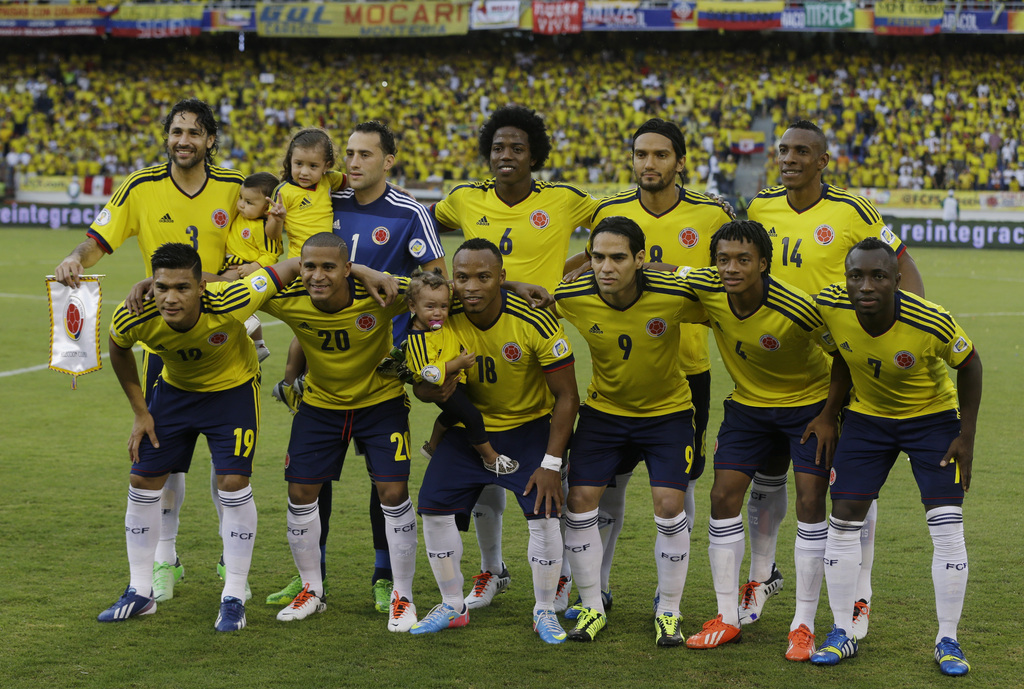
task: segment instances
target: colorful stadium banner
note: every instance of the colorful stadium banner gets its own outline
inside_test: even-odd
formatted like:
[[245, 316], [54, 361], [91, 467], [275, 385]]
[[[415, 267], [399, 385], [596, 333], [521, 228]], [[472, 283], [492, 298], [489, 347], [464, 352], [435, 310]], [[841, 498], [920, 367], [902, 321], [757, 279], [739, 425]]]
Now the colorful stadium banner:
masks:
[[1008, 30], [1012, 33], [1024, 33], [1024, 11], [1009, 11]]
[[926, 2], [922, 0], [878, 0], [874, 6], [874, 33], [882, 35], [934, 35], [941, 31], [945, 4], [936, 2]]
[[1003, 10], [997, 11], [946, 11], [943, 16], [942, 23], [942, 33], [1006, 33], [1009, 29], [1009, 13]]
[[758, 153], [764, 153], [766, 137], [764, 131], [740, 130], [732, 130], [730, 133], [730, 149], [732, 153], [743, 155]]
[[583, 0], [533, 0], [532, 4], [533, 22], [533, 33], [547, 35], [577, 34], [582, 32], [582, 22], [584, 6]]
[[583, 31], [666, 31], [684, 29], [695, 29], [695, 8], [693, 3], [683, 2], [673, 2], [670, 7], [647, 8], [635, 0], [629, 1], [599, 1], [587, 2], [583, 14]]
[[[939, 210], [947, 194], [946, 190], [925, 190], [862, 188], [850, 190], [867, 198], [879, 209], [894, 208], [917, 210]], [[975, 211], [1003, 211], [1024, 212], [1024, 192], [1004, 191], [956, 191], [955, 195], [959, 205], [961, 213]]]
[[777, 29], [781, 27], [781, 20], [785, 2], [781, 0], [697, 0], [697, 25], [699, 29], [721, 29], [735, 31]]
[[0, 204], [0, 227], [19, 227], [23, 226], [46, 227], [53, 229], [83, 227], [89, 227], [102, 209], [102, 204], [81, 205], [65, 204], [18, 203]]
[[106, 18], [100, 14], [95, 6], [64, 5], [48, 4], [11, 4], [5, 3], [0, 6], [0, 36], [9, 37], [35, 37], [89, 35], [102, 35], [106, 32], [107, 22]]
[[469, 0], [451, 2], [420, 0], [419, 1], [302, 3], [287, 4], [269, 3], [257, 3], [257, 29], [260, 36], [293, 37], [419, 37], [463, 35], [469, 31], [470, 6]]
[[193, 4], [149, 4], [143, 5], [125, 4], [108, 20], [109, 32], [112, 36], [134, 38], [169, 38], [201, 35], [204, 10], [203, 5]]
[[257, 28], [254, 9], [248, 8], [238, 8], [236, 9], [208, 9], [204, 12], [202, 28], [203, 32], [255, 32]]
[[521, 5], [519, 0], [473, 0], [471, 7], [470, 22], [470, 30], [514, 29], [519, 27], [520, 23]]
[[883, 211], [883, 217], [890, 229], [909, 247], [931, 247], [961, 249], [1001, 249], [1024, 250], [1024, 224], [1020, 220], [978, 221], [946, 221], [930, 218], [909, 218], [887, 216]]

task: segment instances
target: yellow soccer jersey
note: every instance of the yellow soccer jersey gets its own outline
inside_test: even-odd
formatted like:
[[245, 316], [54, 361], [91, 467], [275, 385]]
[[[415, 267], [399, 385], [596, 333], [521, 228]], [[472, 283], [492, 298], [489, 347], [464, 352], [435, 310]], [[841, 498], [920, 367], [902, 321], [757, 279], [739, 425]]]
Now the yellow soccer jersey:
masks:
[[520, 203], [509, 206], [497, 196], [493, 179], [487, 181], [456, 186], [447, 197], [434, 205], [431, 210], [439, 224], [450, 229], [461, 229], [467, 239], [481, 237], [492, 241], [501, 251], [507, 279], [539, 285], [552, 292], [561, 280], [565, 261], [568, 255], [570, 237], [576, 228], [588, 226], [599, 201], [574, 185], [533, 180], [531, 194]]
[[822, 316], [851, 372], [853, 385], [850, 409], [864, 414], [898, 419], [915, 417], [959, 408], [954, 386], [946, 370], [946, 365], [961, 369], [974, 355], [974, 345], [949, 313], [940, 306], [907, 292], [897, 291], [896, 322], [888, 331], [877, 337], [870, 336], [861, 326], [844, 286], [835, 284], [823, 290], [816, 299]]
[[139, 247], [144, 259], [146, 275], [151, 276], [150, 256], [163, 243], [173, 242], [189, 244], [199, 252], [204, 272], [215, 273], [224, 262], [228, 229], [236, 214], [236, 202], [244, 176], [237, 171], [208, 165], [206, 185], [194, 196], [185, 195], [172, 179], [170, 162], [136, 171], [128, 176], [115, 192], [90, 227], [87, 234], [94, 239], [106, 253], [111, 253], [130, 237], [137, 236]]
[[243, 322], [282, 288], [277, 273], [265, 268], [240, 281], [208, 283], [201, 297], [201, 313], [198, 323], [186, 332], [179, 332], [171, 328], [160, 315], [154, 301], [147, 301], [141, 314], [135, 315], [128, 311], [123, 301], [116, 309], [110, 325], [110, 337], [117, 346], [127, 349], [139, 341], [158, 354], [163, 362], [161, 376], [168, 384], [183, 390], [198, 392], [222, 391], [242, 384], [259, 375], [259, 364], [254, 346]]
[[321, 232], [332, 232], [333, 212], [330, 192], [343, 187], [346, 179], [344, 174], [336, 170], [327, 170], [317, 185], [308, 189], [293, 182], [285, 182], [279, 185], [273, 198], [285, 206], [286, 212], [284, 231], [288, 238], [288, 258], [299, 257], [302, 246], [308, 238]]
[[[636, 221], [646, 235], [647, 261], [661, 262], [682, 266], [702, 267], [710, 265], [710, 241], [712, 234], [731, 219], [721, 206], [703, 194], [679, 187], [679, 200], [672, 208], [660, 215], [655, 215], [642, 205], [638, 187], [619, 193], [601, 202], [590, 225], [591, 229], [606, 217], [624, 216]], [[710, 369], [710, 361], [707, 328], [701, 325], [681, 324], [680, 357], [684, 373], [688, 375], [700, 374]]]
[[867, 199], [825, 183], [820, 199], [811, 207], [801, 212], [795, 211], [788, 202], [785, 186], [777, 186], [761, 190], [748, 205], [748, 218], [763, 224], [773, 244], [772, 274], [813, 296], [830, 284], [844, 281], [846, 255], [857, 242], [870, 237], [878, 238], [890, 245], [899, 257], [907, 249], [885, 224], [880, 214]]
[[[405, 347], [406, 353], [406, 364], [417, 380], [442, 385], [445, 380], [445, 363], [458, 357], [462, 349], [458, 339], [451, 328], [446, 325], [436, 331], [409, 330]], [[467, 379], [464, 369], [459, 375], [459, 383], [465, 383]]]
[[587, 341], [592, 357], [592, 377], [584, 404], [597, 410], [616, 415], [648, 417], [678, 412], [692, 407], [690, 388], [678, 361], [680, 331], [678, 324], [682, 322], [698, 323], [706, 320], [706, 314], [691, 290], [687, 290], [682, 279], [669, 273], [645, 270], [642, 274], [639, 299], [626, 308], [621, 310], [609, 305], [601, 298], [592, 272], [586, 273], [577, 281], [560, 285], [555, 294], [558, 313], [575, 326]]
[[550, 312], [532, 309], [520, 296], [502, 290], [503, 309], [496, 322], [483, 330], [471, 323], [458, 302], [454, 306], [448, 322], [458, 340], [467, 350], [476, 353], [476, 366], [468, 370], [468, 397], [482, 414], [486, 430], [493, 432], [509, 430], [550, 413], [554, 404], [554, 398], [547, 385], [545, 374], [572, 364], [574, 360], [570, 344], [560, 324]]
[[765, 281], [763, 301], [758, 310], [742, 319], [736, 316], [730, 305], [717, 268], [710, 267], [689, 271], [684, 278], [686, 284], [707, 312], [719, 351], [735, 385], [730, 397], [738, 403], [756, 407], [786, 407], [810, 405], [827, 398], [830, 373], [828, 357], [823, 350], [835, 351], [835, 346], [813, 301], [807, 294], [769, 275]]
[[309, 371], [306, 377], [303, 400], [310, 405], [327, 409], [346, 410], [366, 407], [404, 395], [404, 386], [400, 380], [379, 376], [376, 367], [392, 348], [392, 319], [408, 310], [405, 298], [409, 278], [398, 277], [399, 293], [392, 305], [382, 309], [361, 282], [349, 277], [349, 287], [352, 298], [350, 304], [336, 313], [326, 313], [315, 307], [302, 283], [298, 278], [262, 307], [264, 311], [280, 319], [290, 326], [305, 352]]
[[268, 238], [265, 232], [265, 219], [250, 220], [238, 215], [232, 223], [227, 236], [225, 269], [229, 266], [256, 262], [265, 267], [276, 263], [283, 250], [281, 241]]

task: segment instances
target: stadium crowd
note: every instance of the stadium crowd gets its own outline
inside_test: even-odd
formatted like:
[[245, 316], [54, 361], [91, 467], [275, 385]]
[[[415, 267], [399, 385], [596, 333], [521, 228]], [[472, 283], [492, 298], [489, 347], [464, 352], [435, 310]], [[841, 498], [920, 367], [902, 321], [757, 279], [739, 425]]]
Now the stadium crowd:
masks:
[[[808, 116], [826, 131], [833, 160], [829, 180], [847, 187], [1024, 189], [1024, 173], [1018, 152], [1019, 108], [1024, 95], [1024, 61], [1000, 53], [915, 50], [892, 55], [865, 46], [848, 51], [825, 51], [810, 61], [774, 42], [749, 53], [725, 49], [670, 49], [656, 43], [642, 49], [624, 41], [596, 51], [592, 42], [510, 44], [514, 50], [464, 49], [445, 41], [415, 50], [398, 45], [381, 52], [338, 52], [327, 57], [289, 53], [280, 47], [243, 53], [193, 46], [168, 60], [164, 51], [139, 52], [123, 46], [78, 55], [10, 52], [3, 57], [0, 104], [9, 115], [0, 122], [0, 141], [7, 166], [23, 173], [42, 175], [121, 175], [151, 163], [162, 134], [158, 121], [180, 93], [188, 92], [217, 106], [225, 127], [218, 162], [246, 173], [258, 170], [279, 171], [288, 135], [300, 126], [322, 126], [339, 136], [353, 124], [371, 117], [389, 121], [399, 137], [400, 154], [392, 177], [399, 182], [478, 178], [487, 172], [474, 147], [478, 128], [493, 108], [512, 101], [538, 109], [547, 119], [554, 145], [544, 176], [575, 183], [629, 185], [631, 167], [622, 152], [631, 132], [653, 114], [678, 122], [686, 132], [688, 178], [693, 187], [729, 193], [736, 168], [730, 132], [753, 128], [757, 116], [771, 116], [776, 139], [790, 121]], [[770, 136], [765, 163], [765, 184], [778, 182]]]

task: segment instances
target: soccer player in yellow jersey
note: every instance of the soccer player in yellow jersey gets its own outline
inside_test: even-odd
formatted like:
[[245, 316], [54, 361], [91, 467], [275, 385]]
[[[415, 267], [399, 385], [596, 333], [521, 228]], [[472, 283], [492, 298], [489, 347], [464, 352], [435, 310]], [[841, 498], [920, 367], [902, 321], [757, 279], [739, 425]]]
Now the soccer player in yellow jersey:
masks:
[[[407, 486], [411, 453], [408, 420], [409, 403], [400, 380], [379, 376], [375, 367], [392, 349], [391, 320], [408, 309], [403, 298], [384, 308], [364, 283], [351, 277], [346, 242], [330, 231], [313, 235], [304, 244], [301, 257], [301, 278], [281, 291], [262, 309], [289, 324], [307, 354], [308, 371], [304, 397], [294, 418], [285, 463], [285, 477], [288, 483], [287, 539], [305, 587], [277, 616], [282, 621], [300, 620], [324, 610], [318, 497], [322, 484], [339, 478], [350, 441], [354, 438], [363, 447], [384, 513], [394, 580], [392, 604], [388, 624], [389, 631], [405, 632], [417, 621], [412, 592], [417, 540], [416, 521]], [[398, 278], [402, 296], [409, 278]]]
[[745, 493], [755, 472], [779, 451], [792, 455], [796, 479], [798, 524], [794, 556], [797, 578], [797, 603], [785, 658], [797, 661], [807, 660], [814, 649], [814, 621], [823, 573], [821, 560], [824, 553], [826, 469], [817, 463], [817, 441], [830, 450], [835, 436], [804, 442], [806, 425], [822, 411], [829, 389], [829, 362], [824, 350], [836, 350], [810, 296], [771, 275], [773, 248], [765, 229], [754, 221], [734, 221], [722, 226], [712, 237], [710, 254], [716, 266], [691, 270], [686, 274], [685, 283], [706, 310], [721, 356], [736, 386], [724, 402], [724, 418], [716, 440], [709, 534], [709, 556], [719, 615], [686, 641], [689, 648], [706, 649], [741, 640], [737, 590], [745, 543], [744, 528], [740, 513]]
[[[466, 238], [486, 238], [498, 247], [508, 279], [539, 286], [552, 293], [562, 277], [571, 234], [578, 227], [588, 225], [599, 201], [573, 185], [534, 180], [533, 173], [542, 169], [552, 149], [543, 118], [533, 110], [518, 105], [507, 105], [496, 110], [481, 128], [478, 139], [479, 155], [488, 161], [493, 178], [482, 182], [459, 185], [445, 198], [431, 207], [440, 231], [461, 229]], [[474, 520], [481, 552], [481, 574], [492, 575], [466, 599], [471, 608], [488, 606], [495, 594], [507, 588], [510, 578], [502, 560], [501, 535], [501, 516], [505, 507], [505, 494], [499, 487], [490, 486], [485, 488], [474, 511]], [[572, 581], [565, 569], [560, 583], [557, 610], [565, 610]]]
[[[87, 237], [54, 269], [57, 279], [67, 285], [77, 287], [83, 270], [96, 264], [103, 256], [116, 250], [130, 237], [135, 236], [145, 264], [146, 275], [151, 275], [149, 259], [158, 246], [170, 242], [185, 242], [197, 250], [207, 271], [203, 277], [211, 282], [218, 279], [214, 272], [224, 262], [228, 229], [235, 216], [239, 189], [244, 177], [236, 171], [212, 165], [218, 145], [218, 123], [210, 107], [200, 100], [191, 98], [179, 101], [171, 108], [163, 122], [168, 162], [139, 170], [129, 175], [116, 191], [88, 230]], [[173, 585], [185, 575], [175, 548], [179, 514], [185, 492], [184, 474], [172, 472], [165, 485], [162, 533], [156, 556], [158, 574], [155, 586], [157, 601], [173, 598]], [[144, 393], [148, 399], [162, 367], [161, 358], [147, 350], [143, 357]], [[130, 296], [128, 302], [135, 308], [141, 308], [141, 301]]]
[[[553, 608], [563, 558], [558, 518], [562, 501], [561, 465], [579, 403], [571, 348], [559, 323], [548, 311], [532, 309], [527, 300], [501, 288], [505, 277], [499, 248], [484, 238], [473, 238], [463, 243], [453, 256], [454, 291], [458, 301], [447, 322], [461, 344], [476, 355], [476, 364], [468, 370], [467, 395], [483, 416], [488, 439], [498, 452], [515, 456], [521, 467], [515, 473], [499, 475], [485, 467], [464, 428], [450, 428], [444, 435], [425, 471], [418, 501], [428, 559], [442, 595], [442, 602], [410, 630], [414, 634], [431, 633], [467, 624], [470, 610], [463, 596], [462, 543], [458, 530], [468, 528], [468, 518], [483, 487], [494, 484], [514, 492], [530, 528], [528, 551], [534, 586], [533, 626], [544, 642], [558, 644], [566, 639]], [[423, 401], [439, 401], [458, 384], [454, 375], [441, 387], [422, 382], [413, 389]], [[486, 585], [489, 573], [478, 574], [475, 588]]]
[[[891, 246], [897, 255], [905, 290], [923, 296], [924, 288], [920, 273], [906, 248], [884, 223], [879, 213], [868, 200], [824, 182], [822, 177], [829, 163], [826, 140], [820, 128], [804, 119], [790, 125], [779, 140], [777, 161], [781, 175], [781, 185], [763, 190], [748, 205], [748, 219], [761, 223], [767, 230], [774, 249], [773, 275], [813, 296], [826, 286], [843, 280], [843, 263], [850, 247], [866, 238], [875, 236]], [[789, 460], [784, 454], [755, 474], [748, 504], [749, 523], [758, 527], [750, 529], [751, 559], [748, 584], [744, 586], [746, 596], [741, 611], [741, 623], [746, 624], [760, 617], [764, 603], [782, 587], [782, 576], [774, 564], [777, 533], [786, 512], [786, 474]], [[859, 638], [867, 634], [871, 596], [871, 569], [877, 508], [873, 507], [863, 530], [863, 567], [853, 625]]]
[[[241, 282], [205, 284], [198, 252], [186, 244], [168, 243], [156, 249], [150, 261], [154, 282], [154, 300], [146, 303], [140, 314], [133, 313], [123, 302], [115, 311], [110, 328], [110, 361], [136, 416], [129, 442], [129, 454], [132, 464], [125, 527], [131, 581], [118, 601], [97, 617], [100, 622], [120, 621], [157, 611], [153, 590], [155, 557], [160, 533], [162, 487], [171, 471], [187, 472], [199, 433], [205, 435], [212, 454], [224, 514], [221, 532], [226, 573], [219, 614], [214, 627], [219, 631], [235, 631], [246, 626], [244, 600], [257, 520], [249, 479], [258, 436], [259, 404], [259, 364], [245, 330], [244, 320], [297, 274], [297, 261], [262, 269]], [[149, 401], [145, 401], [132, 348], [139, 341], [165, 357], [165, 365]]]
[[[971, 480], [977, 419], [982, 393], [982, 366], [971, 340], [944, 308], [900, 289], [902, 278], [895, 253], [886, 242], [873, 238], [857, 243], [847, 256], [845, 288], [837, 283], [823, 290], [817, 297], [818, 306], [842, 357], [834, 362], [829, 403], [812, 425], [833, 426], [842, 398], [852, 385], [853, 391], [831, 467], [830, 481], [832, 503], [824, 560], [829, 600], [835, 623], [826, 640], [811, 657], [812, 664], [833, 665], [858, 652], [858, 637], [847, 629], [850, 608], [855, 599], [860, 566], [859, 533], [873, 500], [877, 497], [901, 451], [907, 453], [920, 493], [933, 546], [932, 570], [938, 622], [934, 657], [944, 675], [966, 675], [970, 669], [957, 640], [957, 629], [964, 601], [968, 572], [962, 505]], [[958, 370], [956, 389], [950, 379], [946, 365]]]
[[603, 552], [598, 526], [598, 506], [602, 493], [617, 475], [631, 471], [641, 459], [646, 463], [650, 477], [657, 535], [654, 548], [658, 578], [659, 597], [655, 615], [656, 645], [678, 646], [684, 643], [679, 629], [679, 609], [688, 567], [690, 536], [684, 502], [694, 456], [693, 406], [686, 378], [678, 362], [681, 322], [704, 322], [705, 312], [680, 278], [668, 273], [643, 271], [645, 237], [638, 224], [628, 218], [612, 216], [601, 221], [592, 231], [588, 249], [594, 271], [556, 289], [556, 313], [570, 321], [587, 340], [593, 363], [593, 375], [573, 438], [569, 458], [569, 488], [565, 548], [582, 601], [570, 639], [591, 642], [607, 622], [599, 579]]

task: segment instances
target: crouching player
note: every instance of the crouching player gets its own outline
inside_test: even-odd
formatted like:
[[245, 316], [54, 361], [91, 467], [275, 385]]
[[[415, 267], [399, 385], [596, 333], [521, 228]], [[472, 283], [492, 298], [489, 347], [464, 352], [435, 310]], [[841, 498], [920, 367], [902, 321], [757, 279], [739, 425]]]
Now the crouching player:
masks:
[[[817, 296], [818, 307], [842, 355], [834, 361], [829, 403], [808, 430], [834, 423], [837, 394], [854, 387], [833, 461], [830, 478], [832, 504], [824, 559], [829, 601], [836, 622], [827, 638], [810, 659], [813, 664], [832, 665], [857, 653], [858, 640], [847, 631], [860, 569], [860, 531], [872, 500], [876, 499], [901, 450], [907, 453], [920, 491], [933, 548], [932, 573], [939, 624], [934, 657], [944, 675], [966, 675], [970, 669], [956, 637], [969, 573], [962, 513], [963, 496], [970, 486], [977, 417], [982, 394], [982, 366], [971, 340], [944, 308], [899, 289], [901, 276], [894, 250], [878, 239], [865, 239], [852, 247], [845, 260], [846, 285], [831, 285]], [[958, 370], [956, 389], [946, 371], [946, 364]]]
[[[161, 521], [161, 490], [170, 472], [187, 472], [199, 433], [207, 437], [217, 475], [219, 498], [223, 506], [222, 540], [226, 573], [219, 614], [214, 625], [218, 631], [235, 631], [246, 626], [244, 597], [258, 519], [249, 482], [258, 433], [259, 405], [259, 367], [256, 351], [246, 334], [244, 321], [298, 274], [297, 259], [257, 271], [241, 282], [205, 284], [199, 255], [190, 245], [169, 243], [158, 248], [151, 257], [154, 299], [146, 302], [140, 314], [133, 314], [122, 301], [112, 319], [109, 350], [112, 366], [136, 416], [127, 448], [132, 464], [125, 522], [130, 581], [123, 595], [97, 618], [101, 622], [119, 621], [157, 611], [153, 590], [153, 568]], [[138, 341], [158, 353], [165, 362], [147, 409], [132, 348]]]

